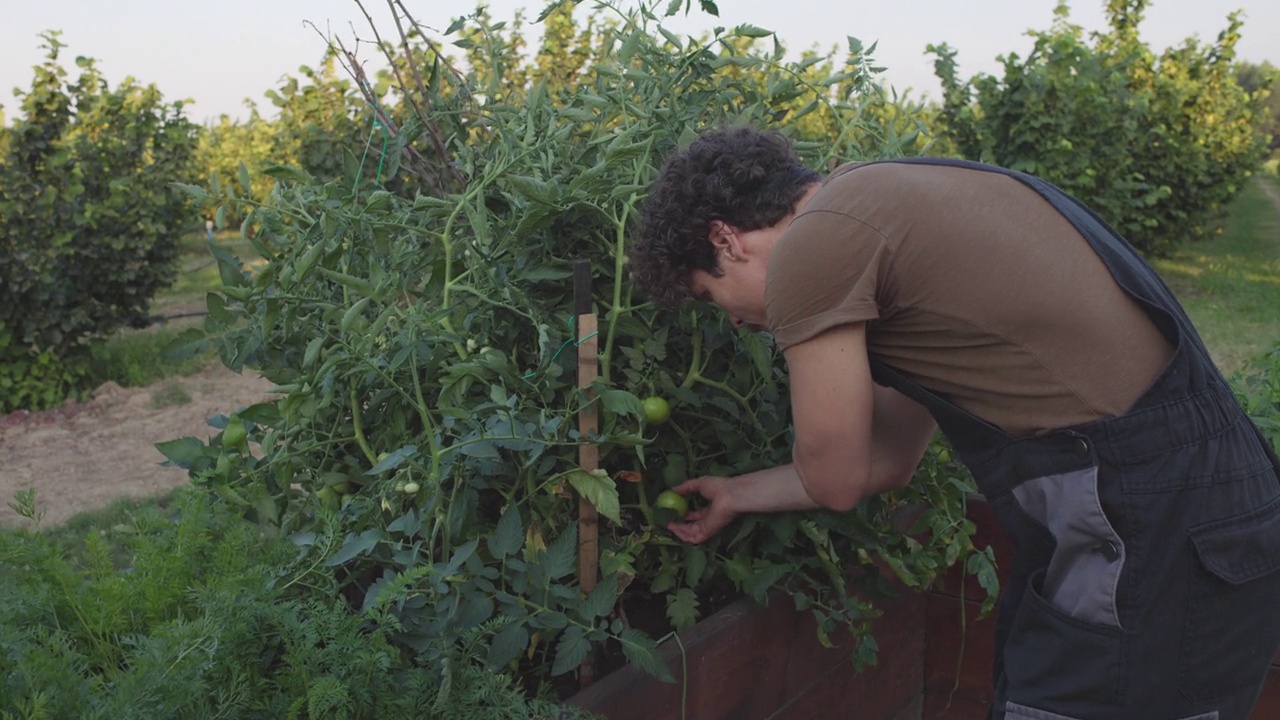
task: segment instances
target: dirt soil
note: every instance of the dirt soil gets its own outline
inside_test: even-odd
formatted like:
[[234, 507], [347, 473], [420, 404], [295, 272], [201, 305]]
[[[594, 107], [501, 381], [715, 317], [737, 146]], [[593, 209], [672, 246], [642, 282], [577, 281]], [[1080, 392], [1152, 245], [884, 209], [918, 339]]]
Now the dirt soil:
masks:
[[[154, 447], [155, 443], [190, 435], [205, 441], [217, 432], [206, 423], [206, 418], [267, 400], [272, 384], [248, 370], [239, 375], [217, 364], [197, 374], [166, 380], [146, 388], [124, 388], [110, 382], [97, 389], [92, 400], [38, 413], [21, 411], [0, 416], [0, 526], [27, 526], [31, 524], [8, 507], [16, 492], [35, 487], [38, 509], [46, 512], [42, 527], [60, 524], [78, 513], [105, 508], [118, 498], [141, 498], [160, 494], [189, 481], [184, 469], [161, 466], [165, 459]], [[172, 396], [175, 384], [191, 397], [190, 401], [171, 405], [156, 402], [157, 397]]]

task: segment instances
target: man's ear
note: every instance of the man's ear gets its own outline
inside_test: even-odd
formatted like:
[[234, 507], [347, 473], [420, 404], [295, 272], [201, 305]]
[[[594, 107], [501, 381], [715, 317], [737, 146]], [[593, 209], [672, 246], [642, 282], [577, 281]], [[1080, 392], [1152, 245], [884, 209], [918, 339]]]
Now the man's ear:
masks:
[[717, 253], [726, 253], [732, 261], [741, 258], [743, 254], [741, 239], [734, 227], [720, 220], [715, 220], [710, 223], [709, 234], [709, 239]]

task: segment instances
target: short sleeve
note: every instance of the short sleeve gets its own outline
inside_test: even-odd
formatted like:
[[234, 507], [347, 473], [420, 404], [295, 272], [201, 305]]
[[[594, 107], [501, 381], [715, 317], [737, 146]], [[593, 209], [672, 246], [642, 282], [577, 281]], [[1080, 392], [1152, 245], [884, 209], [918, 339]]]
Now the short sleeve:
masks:
[[881, 309], [878, 299], [892, 255], [892, 246], [885, 235], [864, 221], [845, 213], [824, 209], [805, 211], [796, 218], [775, 245], [767, 272], [765, 297], [768, 326], [780, 349], [806, 341], [835, 326], [872, 320], [880, 317]]

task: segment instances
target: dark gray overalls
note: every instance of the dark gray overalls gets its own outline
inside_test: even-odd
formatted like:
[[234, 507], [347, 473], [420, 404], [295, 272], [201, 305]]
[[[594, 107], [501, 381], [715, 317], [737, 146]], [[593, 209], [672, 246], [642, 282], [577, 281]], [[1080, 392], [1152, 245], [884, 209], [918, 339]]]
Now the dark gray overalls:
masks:
[[1122, 288], [1139, 303], [1177, 351], [1162, 375], [1125, 415], [1029, 438], [1013, 437], [871, 358], [874, 381], [903, 392], [928, 408], [997, 513], [1017, 552], [1010, 580], [1001, 597], [997, 627], [996, 700], [990, 718], [1013, 720], [1246, 720], [1280, 643], [1280, 461], [1237, 403], [1178, 303], [1149, 266], [1095, 214], [1050, 184], [1027, 175], [969, 162], [928, 159], [891, 161], [959, 166], [1009, 175], [1036, 190], [1082, 233]]

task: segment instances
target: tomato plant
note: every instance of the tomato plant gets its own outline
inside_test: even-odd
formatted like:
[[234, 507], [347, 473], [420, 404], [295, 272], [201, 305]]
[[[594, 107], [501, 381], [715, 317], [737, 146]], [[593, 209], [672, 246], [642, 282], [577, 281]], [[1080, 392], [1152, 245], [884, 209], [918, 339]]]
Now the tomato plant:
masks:
[[[638, 591], [666, 598], [670, 625], [683, 628], [698, 618], [707, 589], [731, 584], [758, 600], [780, 587], [819, 619], [824, 634], [841, 627], [864, 638], [875, 610], [868, 596], [884, 586], [877, 558], [913, 586], [927, 585], [971, 549], [960, 478], [935, 477], [850, 512], [748, 516], [705, 545], [684, 546], [656, 523], [646, 499], [683, 474], [733, 475], [789, 461], [791, 435], [784, 367], [768, 336], [740, 334], [708, 306], [661, 309], [632, 293], [625, 269], [626, 239], [650, 181], [665, 156], [697, 128], [729, 122], [774, 122], [799, 134], [802, 120], [827, 142], [799, 142], [807, 161], [824, 168], [832, 158], [899, 154], [915, 141], [886, 131], [863, 106], [885, 101], [872, 83], [866, 54], [855, 51], [835, 75], [749, 47], [759, 28], [725, 31], [710, 43], [654, 31], [646, 14], [632, 14], [623, 27], [608, 25], [573, 83], [509, 84], [491, 70], [519, 62], [497, 27], [461, 28], [472, 69], [465, 75], [437, 62], [433, 83], [400, 89], [407, 105], [389, 109], [385, 123], [431, 121], [395, 138], [385, 171], [414, 194], [370, 184], [358, 166], [344, 182], [325, 182], [295, 168], [270, 169], [278, 184], [269, 204], [253, 200], [251, 177], [215, 189], [216, 201], [234, 206], [266, 267], [254, 276], [215, 247], [226, 288], [210, 298], [205, 328], [183, 338], [189, 349], [211, 342], [231, 368], [252, 367], [280, 386], [283, 398], [240, 411], [255, 442], [236, 454], [235, 471], [213, 472], [228, 443], [180, 439], [161, 445], [167, 456], [190, 470], [198, 483], [243, 497], [247, 515], [294, 539], [304, 560], [336, 569], [356, 607], [384, 608], [396, 618], [398, 642], [413, 650], [483, 638], [486, 667], [544, 677], [571, 673], [594, 646], [611, 641], [641, 668], [663, 675], [652, 636], [628, 625], [620, 611]], [[577, 258], [590, 261], [600, 375], [590, 388], [577, 387], [571, 270]], [[601, 582], [587, 593], [575, 581], [578, 495], [600, 511]], [[332, 513], [306, 498], [352, 476], [362, 482]], [[893, 530], [898, 507], [930, 503], [912, 535]], [[577, 464], [583, 442], [597, 446], [601, 467], [591, 472]], [[664, 388], [663, 407], [647, 406], [630, 388]], [[431, 57], [432, 50], [408, 42], [403, 65]], [[579, 413], [592, 405], [600, 426], [580, 432]], [[623, 471], [642, 481], [620, 487], [614, 478]], [[210, 190], [189, 188], [201, 203], [210, 201]]]

